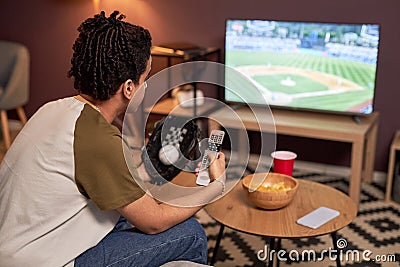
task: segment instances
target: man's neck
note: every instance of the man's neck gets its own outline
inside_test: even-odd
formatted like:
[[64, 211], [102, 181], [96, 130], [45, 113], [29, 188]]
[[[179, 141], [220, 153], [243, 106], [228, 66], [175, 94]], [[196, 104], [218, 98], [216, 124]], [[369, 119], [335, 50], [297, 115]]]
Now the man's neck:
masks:
[[108, 99], [110, 100], [103, 101], [97, 100], [90, 96], [85, 94], [80, 94], [79, 96], [88, 104], [92, 106], [94, 109], [98, 110], [103, 117], [104, 117], [107, 122], [112, 123], [119, 113], [119, 106], [113, 98]]

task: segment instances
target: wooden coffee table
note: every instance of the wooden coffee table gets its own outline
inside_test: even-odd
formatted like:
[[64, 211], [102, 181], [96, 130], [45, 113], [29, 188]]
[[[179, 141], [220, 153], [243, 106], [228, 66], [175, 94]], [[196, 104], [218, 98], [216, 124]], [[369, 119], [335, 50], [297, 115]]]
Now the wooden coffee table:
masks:
[[[357, 209], [356, 205], [349, 196], [332, 187], [315, 182], [306, 180], [298, 179], [299, 183], [298, 191], [292, 202], [287, 206], [278, 210], [267, 210], [259, 209], [247, 199], [242, 187], [241, 181], [229, 192], [225, 196], [214, 202], [206, 206], [205, 210], [211, 217], [221, 224], [221, 226], [214, 249], [211, 261], [211, 266], [215, 263], [217, 252], [223, 235], [224, 227], [226, 226], [232, 229], [251, 234], [263, 236], [270, 238], [270, 248], [275, 248], [279, 252], [281, 239], [286, 238], [290, 239], [297, 238], [304, 238], [330, 234], [332, 238], [334, 249], [339, 252], [337, 245], [336, 231], [350, 224], [357, 214]], [[297, 224], [296, 220], [310, 212], [321, 206], [324, 206], [339, 211], [340, 215], [332, 220], [316, 229], [313, 229]], [[336, 263], [340, 267], [340, 258], [336, 256]], [[272, 266], [274, 259], [269, 259], [269, 265]]]

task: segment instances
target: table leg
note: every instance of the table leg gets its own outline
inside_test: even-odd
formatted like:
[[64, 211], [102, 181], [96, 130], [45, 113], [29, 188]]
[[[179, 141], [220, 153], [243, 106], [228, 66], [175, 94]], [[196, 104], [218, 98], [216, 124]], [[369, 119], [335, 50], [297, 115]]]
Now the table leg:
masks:
[[389, 165], [387, 174], [386, 191], [385, 197], [385, 201], [389, 202], [391, 200], [392, 194], [393, 177], [394, 173], [395, 165], [396, 152], [395, 148], [391, 147], [391, 149], [389, 159]]
[[358, 140], [360, 141], [357, 141], [352, 144], [351, 165], [351, 172], [349, 184], [349, 194], [350, 198], [354, 201], [357, 206], [359, 206], [360, 199], [361, 183], [361, 178], [363, 165], [363, 161], [364, 145], [363, 140]]
[[364, 173], [363, 180], [368, 183], [371, 183], [373, 179], [374, 164], [375, 156], [376, 145], [377, 139], [378, 123], [374, 123], [369, 132], [367, 133], [366, 140], [364, 169]]
[[[281, 249], [281, 240], [283, 239], [279, 238], [277, 240], [276, 251], [276, 255], [278, 255], [278, 253]], [[280, 263], [278, 256], [277, 259], [276, 267], [279, 267]]]
[[336, 232], [332, 232], [331, 235], [334, 249], [337, 251], [336, 260], [336, 266], [339, 267], [341, 266], [340, 257], [340, 252], [337, 245], [337, 237]]
[[269, 249], [270, 247], [269, 251], [268, 262], [268, 267], [273, 267], [273, 263], [275, 252], [274, 254], [270, 253], [271, 250], [275, 250], [275, 238], [271, 237], [269, 243]]
[[217, 237], [215, 246], [213, 250], [213, 254], [211, 260], [210, 265], [214, 265], [216, 261], [218, 251], [220, 244], [221, 239], [222, 239], [224, 228], [225, 227], [222, 223], [220, 226], [220, 229]]

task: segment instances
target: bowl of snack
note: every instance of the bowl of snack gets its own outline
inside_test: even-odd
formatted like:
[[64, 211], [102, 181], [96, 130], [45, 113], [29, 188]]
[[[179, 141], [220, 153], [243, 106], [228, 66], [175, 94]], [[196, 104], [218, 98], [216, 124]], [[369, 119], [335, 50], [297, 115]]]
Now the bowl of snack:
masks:
[[258, 207], [264, 209], [273, 210], [282, 208], [288, 205], [293, 199], [297, 191], [299, 183], [296, 179], [290, 176], [282, 174], [269, 172], [271, 173], [260, 173], [252, 174], [247, 176], [242, 179], [242, 185], [243, 189], [249, 200], [251, 202]]

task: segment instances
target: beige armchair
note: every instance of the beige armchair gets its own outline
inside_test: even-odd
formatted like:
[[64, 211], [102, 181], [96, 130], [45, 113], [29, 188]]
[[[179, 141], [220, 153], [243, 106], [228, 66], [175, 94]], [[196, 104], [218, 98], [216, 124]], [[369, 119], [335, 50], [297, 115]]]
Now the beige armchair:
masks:
[[2, 132], [5, 146], [8, 149], [11, 143], [7, 112], [9, 110], [15, 109], [21, 122], [25, 124], [27, 120], [23, 107], [27, 102], [29, 97], [29, 78], [30, 62], [29, 51], [24, 45], [14, 42], [0, 40], [0, 111]]

